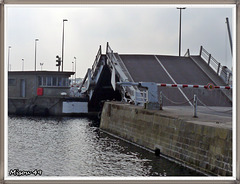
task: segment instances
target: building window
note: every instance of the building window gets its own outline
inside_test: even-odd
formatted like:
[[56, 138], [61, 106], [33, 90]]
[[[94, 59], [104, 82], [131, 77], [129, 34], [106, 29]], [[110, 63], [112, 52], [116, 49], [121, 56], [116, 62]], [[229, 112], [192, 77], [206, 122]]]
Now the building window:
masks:
[[70, 83], [69, 82], [69, 78], [63, 77], [49, 77], [51, 76], [44, 77], [38, 76], [38, 85], [41, 86], [51, 86], [58, 87], [56, 86], [68, 87]]
[[11, 86], [15, 86], [16, 84], [16, 79], [8, 79], [8, 85]]
[[66, 86], [66, 81], [64, 77], [62, 81], [63, 81], [63, 86]]
[[60, 77], [58, 77], [58, 86], [62, 86], [62, 78]]
[[54, 77], [52, 79], [52, 86], [57, 86], [57, 79], [58, 78]]
[[66, 86], [69, 86], [70, 85], [69, 80], [68, 78], [64, 78], [66, 79]]
[[43, 81], [41, 76], [38, 76], [38, 86], [42, 86], [43, 85]]
[[52, 77], [46, 77], [47, 81], [47, 86], [52, 86]]
[[46, 77], [42, 77], [43, 82], [42, 85], [45, 86], [46, 86]]

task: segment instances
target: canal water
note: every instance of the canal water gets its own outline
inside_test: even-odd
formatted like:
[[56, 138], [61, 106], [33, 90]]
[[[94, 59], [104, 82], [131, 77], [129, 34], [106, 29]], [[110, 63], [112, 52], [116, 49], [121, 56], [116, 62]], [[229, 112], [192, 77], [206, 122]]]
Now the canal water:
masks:
[[41, 170], [42, 176], [137, 176], [199, 176], [199, 174], [179, 165], [160, 157], [156, 156], [152, 153], [148, 151], [133, 145], [122, 140], [111, 136], [101, 131], [96, 125], [96, 121], [85, 118], [73, 117], [22, 117], [10, 116], [8, 119], [8, 172], [17, 169], [21, 171], [26, 171]]

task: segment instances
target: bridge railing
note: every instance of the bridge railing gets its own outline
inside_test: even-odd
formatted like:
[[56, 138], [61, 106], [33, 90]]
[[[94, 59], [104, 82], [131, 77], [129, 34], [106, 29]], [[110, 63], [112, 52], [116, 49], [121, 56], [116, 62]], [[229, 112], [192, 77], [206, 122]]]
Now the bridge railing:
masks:
[[102, 53], [101, 44], [100, 46], [96, 56], [94, 63], [92, 66], [92, 76], [94, 74], [97, 68], [97, 66], [101, 57]]
[[199, 54], [202, 59], [212, 68], [214, 72], [224, 80], [226, 84], [231, 85], [232, 85], [232, 73], [226, 66], [222, 66], [221, 63], [220, 63], [206, 51], [207, 50], [202, 47], [204, 46], [201, 46], [200, 49], [200, 54]]
[[[106, 51], [106, 55], [108, 59], [108, 63], [111, 67], [115, 67], [120, 82], [133, 82], [133, 80], [129, 73], [128, 72], [125, 65], [124, 64], [121, 60], [121, 59], [116, 57], [116, 56], [113, 52], [113, 51], [109, 45], [108, 41], [107, 43]], [[134, 102], [135, 94], [135, 90], [137, 90], [137, 87], [131, 86], [122, 86], [124, 93], [128, 93], [126, 94], [130, 95], [132, 101], [133, 100]]]
[[190, 55], [190, 50], [188, 48], [186, 52], [184, 55], [184, 57], [189, 57]]
[[136, 104], [134, 105], [138, 105], [142, 106], [146, 103], [148, 102], [148, 91], [147, 90], [145, 91], [135, 90], [134, 93], [135, 99], [134, 103]]

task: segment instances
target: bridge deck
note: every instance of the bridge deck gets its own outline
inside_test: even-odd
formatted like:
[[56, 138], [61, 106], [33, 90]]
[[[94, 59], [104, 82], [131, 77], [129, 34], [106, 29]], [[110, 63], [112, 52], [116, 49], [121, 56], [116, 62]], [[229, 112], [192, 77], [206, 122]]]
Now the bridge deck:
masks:
[[[168, 56], [164, 56], [156, 55], [158, 56], [150, 55], [124, 55], [120, 54], [119, 56], [123, 62], [134, 81], [135, 82], [146, 82], [167, 83], [188, 84], [192, 84], [205, 85], [209, 83], [212, 83], [216, 85], [196, 63], [192, 59], [188, 57]], [[179, 89], [168, 88], [158, 87], [163, 93], [168, 98], [173, 101], [172, 103], [164, 98], [164, 105], [178, 105], [173, 102], [185, 102], [192, 99], [194, 94], [197, 94], [198, 98], [205, 104], [209, 106], [231, 106], [231, 103], [221, 90], [215, 90], [211, 91], [204, 89], [189, 89], [191, 88]], [[187, 99], [183, 96], [186, 95]]]

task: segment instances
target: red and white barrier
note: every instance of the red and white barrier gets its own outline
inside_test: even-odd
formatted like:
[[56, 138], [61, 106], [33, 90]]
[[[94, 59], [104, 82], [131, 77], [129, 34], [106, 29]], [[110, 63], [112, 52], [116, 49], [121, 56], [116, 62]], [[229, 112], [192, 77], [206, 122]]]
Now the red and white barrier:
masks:
[[214, 89], [232, 89], [232, 87], [230, 86], [213, 86], [215, 85], [208, 83], [210, 84], [204, 85], [196, 85], [180, 84], [169, 84], [161, 83], [156, 85], [159, 85], [157, 86], [166, 87], [173, 87], [188, 88], [200, 88], [211, 89], [209, 90]]

